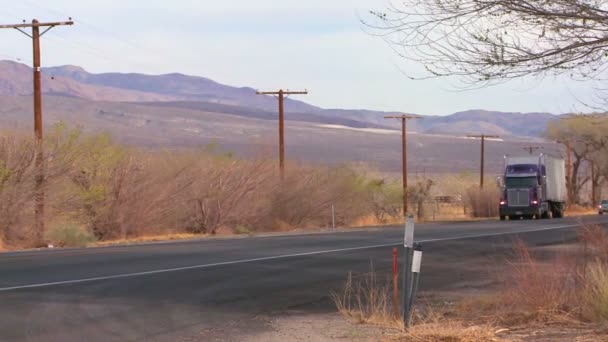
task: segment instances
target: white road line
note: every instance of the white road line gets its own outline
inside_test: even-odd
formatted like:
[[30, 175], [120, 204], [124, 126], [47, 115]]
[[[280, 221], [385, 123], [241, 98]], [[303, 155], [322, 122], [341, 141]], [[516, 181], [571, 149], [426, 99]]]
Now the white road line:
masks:
[[306, 256], [330, 253], [386, 247], [396, 245], [399, 243], [392, 243], [390, 244], [386, 244], [348, 248], [301, 253], [275, 256], [246, 259], [215, 263], [182, 267], [157, 270], [124, 274], [108, 276], [81, 279], [26, 285], [0, 288], [0, 292], [5, 291], [24, 289], [45, 287], [59, 285], [83, 283], [97, 281], [133, 277], [187, 270], [198, 269], [237, 264], [280, 259], [293, 257]]
[[[212, 267], [254, 262], [305, 256], [359, 250], [370, 249], [400, 245], [403, 242], [396, 242], [394, 243], [337, 249], [273, 256], [238, 260], [182, 267], [164, 269], [115, 275], [63, 281], [34, 284], [25, 285], [0, 288], [0, 292], [5, 291], [45, 287], [61, 285], [84, 283], [98, 281], [133, 277], [196, 269], [208, 268]], [[552, 227], [548, 227], [530, 230], [512, 231], [494, 233], [471, 235], [467, 235], [445, 238], [418, 240], [416, 242], [433, 242], [455, 240], [483, 237], [526, 233], [571, 228], [582, 226], [579, 224], [568, 225]]]
[[446, 238], [430, 239], [420, 240], [416, 240], [416, 242], [434, 242], [456, 240], [474, 238], [487, 237], [492, 236], [509, 235], [523, 233], [530, 233], [551, 230], [555, 230], [571, 228], [580, 227], [580, 223], [575, 225], [567, 225], [561, 226], [540, 228], [538, 229], [526, 230], [510, 231], [493, 233], [473, 235], [466, 235]]

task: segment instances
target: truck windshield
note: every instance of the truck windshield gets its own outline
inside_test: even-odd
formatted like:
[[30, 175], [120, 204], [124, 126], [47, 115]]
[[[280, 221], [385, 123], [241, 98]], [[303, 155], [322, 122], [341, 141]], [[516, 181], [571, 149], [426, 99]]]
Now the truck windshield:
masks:
[[527, 188], [534, 187], [538, 186], [537, 178], [535, 177], [507, 177], [505, 183], [507, 188]]

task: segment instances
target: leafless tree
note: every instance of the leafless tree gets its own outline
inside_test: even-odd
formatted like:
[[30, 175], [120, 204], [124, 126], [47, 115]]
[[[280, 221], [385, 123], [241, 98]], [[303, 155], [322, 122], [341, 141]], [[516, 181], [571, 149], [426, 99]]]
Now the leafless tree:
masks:
[[540, 0], [536, 1], [522, 0], [403, 0], [390, 2], [384, 10], [371, 12], [373, 16], [363, 21], [373, 33], [384, 38], [401, 57], [421, 63], [432, 77], [456, 75], [461, 77], [465, 83], [472, 85], [482, 85], [495, 83], [528, 75], [536, 76], [565, 74], [576, 79], [599, 79], [605, 70], [608, 59], [608, 0]]

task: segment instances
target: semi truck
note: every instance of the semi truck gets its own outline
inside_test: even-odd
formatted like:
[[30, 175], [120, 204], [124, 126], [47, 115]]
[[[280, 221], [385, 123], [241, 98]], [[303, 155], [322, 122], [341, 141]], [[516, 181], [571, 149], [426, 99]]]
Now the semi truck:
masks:
[[533, 219], [531, 218], [543, 219], [563, 217], [566, 207], [566, 175], [564, 159], [546, 154], [541, 154], [537, 156], [505, 156], [504, 171], [501, 177], [497, 178], [502, 191], [499, 206], [500, 220]]

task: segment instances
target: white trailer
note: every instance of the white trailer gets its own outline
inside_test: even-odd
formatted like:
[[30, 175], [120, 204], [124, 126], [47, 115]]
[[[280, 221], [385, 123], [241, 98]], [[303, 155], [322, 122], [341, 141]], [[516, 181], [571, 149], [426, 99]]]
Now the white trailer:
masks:
[[501, 220], [509, 219], [562, 217], [565, 211], [566, 193], [565, 163], [564, 159], [546, 154], [541, 154], [537, 156], [523, 156], [519, 157], [505, 156], [505, 166], [503, 175], [501, 179], [502, 193], [500, 203], [500, 216]]

